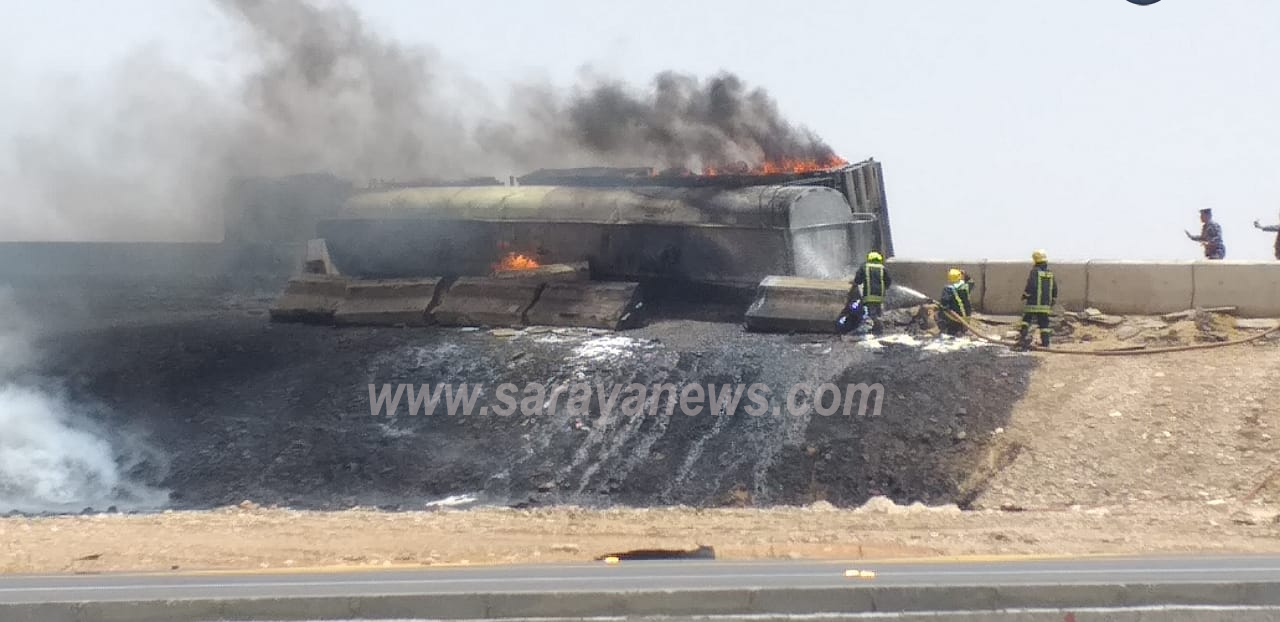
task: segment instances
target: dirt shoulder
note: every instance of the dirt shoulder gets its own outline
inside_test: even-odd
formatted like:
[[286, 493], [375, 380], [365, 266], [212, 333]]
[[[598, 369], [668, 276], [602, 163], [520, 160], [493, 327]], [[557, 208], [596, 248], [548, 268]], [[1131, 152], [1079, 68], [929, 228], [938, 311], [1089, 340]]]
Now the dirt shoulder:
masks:
[[141, 571], [462, 564], [586, 561], [607, 553], [639, 548], [714, 546], [719, 557], [739, 559], [766, 558], [856, 559], [981, 554], [1084, 554], [1195, 551], [1280, 551], [1280, 526], [1270, 520], [1275, 510], [1255, 508], [1254, 524], [1242, 524], [1236, 508], [1198, 504], [1154, 504], [1048, 512], [1012, 512], [914, 508], [873, 503], [861, 510], [835, 510], [824, 504], [809, 508], [758, 510], [693, 510], [684, 508], [594, 511], [563, 508], [529, 510], [484, 510], [393, 513], [354, 510], [327, 514], [276, 510], [181, 512], [147, 516], [106, 515], [36, 519], [0, 519], [0, 571], [11, 573]]
[[1174, 502], [1228, 505], [1252, 501], [1280, 503], [1280, 432], [1280, 400], [1274, 380], [1280, 376], [1280, 349], [1271, 343], [1169, 354], [1108, 358], [1044, 355], [1026, 396], [1016, 405], [1003, 441], [1016, 447], [1016, 458], [995, 476], [974, 506], [991, 508], [1012, 505], [1030, 509]]

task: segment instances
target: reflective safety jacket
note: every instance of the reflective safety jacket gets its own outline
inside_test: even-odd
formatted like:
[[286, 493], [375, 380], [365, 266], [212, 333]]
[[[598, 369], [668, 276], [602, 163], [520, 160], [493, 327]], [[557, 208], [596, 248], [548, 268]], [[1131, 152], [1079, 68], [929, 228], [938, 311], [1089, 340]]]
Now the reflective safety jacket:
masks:
[[1058, 291], [1057, 283], [1053, 273], [1048, 268], [1047, 264], [1039, 264], [1030, 271], [1023, 296], [1024, 304], [1024, 313], [1031, 313], [1048, 314], [1052, 312], [1052, 307], [1056, 302]]
[[942, 308], [952, 311], [963, 318], [967, 318], [971, 315], [970, 290], [968, 282], [962, 281], [957, 283], [947, 285], [944, 289], [940, 300]]
[[864, 303], [871, 304], [880, 304], [884, 302], [884, 297], [892, 282], [888, 272], [883, 264], [868, 262], [860, 268], [854, 280], [854, 285], [860, 287]]

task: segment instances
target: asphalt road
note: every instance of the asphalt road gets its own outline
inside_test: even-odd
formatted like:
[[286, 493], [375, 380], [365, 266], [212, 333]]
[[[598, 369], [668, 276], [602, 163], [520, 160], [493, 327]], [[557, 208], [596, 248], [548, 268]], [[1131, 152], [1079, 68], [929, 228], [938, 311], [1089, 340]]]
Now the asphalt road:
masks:
[[[533, 565], [373, 570], [329, 569], [301, 572], [194, 572], [163, 574], [127, 574], [8, 576], [0, 578], [0, 604], [44, 602], [174, 599], [281, 598], [303, 597], [508, 592], [667, 590], [722, 588], [822, 588], [865, 585], [885, 587], [938, 586], [1059, 585], [1138, 583], [1151, 584], [1257, 582], [1280, 582], [1280, 556], [1196, 556], [1166, 557], [1104, 557], [1003, 560], [933, 560], [914, 562], [837, 562], [625, 561], [618, 564]], [[847, 576], [849, 570], [874, 572], [874, 576]]]

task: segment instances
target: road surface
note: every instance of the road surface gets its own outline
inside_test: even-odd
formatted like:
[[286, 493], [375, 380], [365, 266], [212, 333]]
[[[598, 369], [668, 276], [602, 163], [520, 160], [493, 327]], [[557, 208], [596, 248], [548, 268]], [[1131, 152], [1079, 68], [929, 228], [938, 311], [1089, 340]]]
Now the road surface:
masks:
[[694, 620], [722, 622], [789, 622], [840, 619], [891, 619], [897, 622], [984, 621], [1075, 622], [1203, 622], [1227, 619], [1244, 622], [1280, 619], [1280, 556], [1183, 556], [1138, 558], [1112, 557], [1002, 560], [988, 559], [871, 562], [671, 561], [367, 570], [333, 568], [310, 571], [204, 572], [51, 576], [12, 576], [0, 578], [0, 620], [7, 622], [85, 622], [103, 620], [190, 622], [213, 620], [510, 620], [568, 622], [593, 618], [600, 622], [628, 619]]
[[1048, 558], [1012, 560], [965, 560], [810, 562], [747, 561], [625, 561], [615, 564], [492, 566], [374, 570], [330, 569], [281, 572], [188, 572], [165, 574], [127, 574], [8, 576], [0, 578], [0, 603], [178, 599], [277, 598], [465, 593], [723, 589], [746, 588], [915, 587], [1117, 584], [1239, 583], [1280, 582], [1280, 556], [1200, 556]]

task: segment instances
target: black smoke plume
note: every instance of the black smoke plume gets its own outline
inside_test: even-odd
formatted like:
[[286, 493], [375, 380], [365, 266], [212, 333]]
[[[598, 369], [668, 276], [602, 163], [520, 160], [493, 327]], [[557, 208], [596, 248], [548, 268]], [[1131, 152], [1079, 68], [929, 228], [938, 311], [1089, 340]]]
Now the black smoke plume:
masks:
[[758, 169], [767, 163], [794, 161], [839, 162], [830, 148], [810, 131], [787, 122], [768, 93], [726, 73], [704, 80], [668, 71], [641, 89], [606, 78], [589, 78], [567, 91], [546, 85], [516, 86], [504, 105], [490, 101], [481, 90], [428, 49], [400, 45], [372, 31], [352, 7], [341, 3], [312, 4], [301, 0], [211, 0], [233, 24], [250, 61], [231, 86], [207, 82], [143, 49], [99, 83], [50, 95], [44, 124], [35, 120], [0, 153], [0, 181], [10, 190], [0, 199], [1, 229], [9, 239], [219, 239], [222, 203], [229, 180], [237, 177], [326, 172], [361, 183], [373, 179], [456, 178], [475, 175], [504, 176], [543, 167], [609, 165], [702, 169]]
[[572, 153], [591, 161], [622, 165], [651, 164], [695, 170], [744, 167], [755, 170], [767, 163], [807, 162], [830, 164], [841, 162], [832, 149], [808, 129], [791, 125], [781, 114], [774, 99], [762, 88], [748, 88], [739, 77], [727, 72], [705, 80], [671, 71], [656, 75], [649, 89], [637, 89], [615, 80], [595, 79], [561, 99], [553, 89], [527, 88], [514, 108], [521, 122], [482, 126], [478, 135], [482, 145], [506, 153], [520, 154], [523, 158], [535, 158], [541, 153]]

